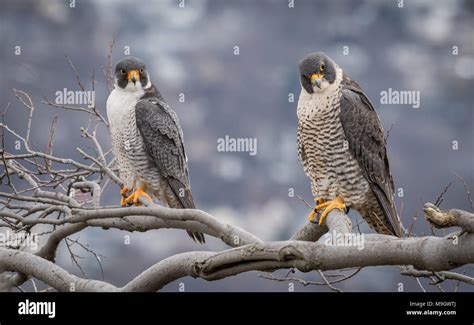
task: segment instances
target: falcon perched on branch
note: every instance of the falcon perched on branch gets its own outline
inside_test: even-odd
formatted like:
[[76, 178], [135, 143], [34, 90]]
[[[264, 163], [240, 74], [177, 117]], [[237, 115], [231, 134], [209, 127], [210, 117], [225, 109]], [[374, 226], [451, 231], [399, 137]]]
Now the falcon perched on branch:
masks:
[[385, 144], [384, 131], [372, 104], [359, 85], [344, 73], [340, 67], [328, 56], [319, 52], [307, 56], [299, 62], [300, 78], [302, 88], [298, 103], [297, 114], [299, 123], [298, 128], [298, 153], [305, 172], [311, 180], [312, 193], [315, 197], [316, 206], [308, 218], [311, 222], [319, 214], [319, 224], [323, 223], [329, 211], [335, 208], [342, 210], [354, 208], [377, 233], [402, 236], [402, 228], [393, 200], [394, 185], [390, 171]]
[[[129, 204], [140, 205], [139, 198], [143, 196], [151, 201], [152, 196], [172, 208], [182, 209], [186, 208], [191, 209], [195, 208], [190, 186], [187, 162], [183, 141], [183, 134], [177, 115], [165, 101], [160, 93], [151, 82], [150, 77], [142, 60], [134, 57], [126, 57], [118, 62], [115, 69], [115, 88], [110, 94], [107, 101], [107, 113], [110, 125], [113, 151], [117, 159], [120, 176], [125, 185], [122, 189], [122, 206]], [[191, 238], [203, 244], [205, 240], [203, 233], [187, 232]], [[133, 192], [128, 195], [129, 190]]]

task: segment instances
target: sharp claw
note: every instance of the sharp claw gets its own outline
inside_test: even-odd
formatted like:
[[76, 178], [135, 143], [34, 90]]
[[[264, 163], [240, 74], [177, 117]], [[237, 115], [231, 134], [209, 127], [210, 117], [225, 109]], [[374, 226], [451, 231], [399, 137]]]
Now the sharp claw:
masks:
[[323, 225], [326, 218], [330, 211], [336, 208], [347, 213], [348, 209], [344, 203], [344, 202], [340, 196], [336, 196], [336, 198], [330, 201], [326, 201], [322, 198], [315, 198], [316, 206], [312, 212], [308, 215], [308, 221], [313, 222], [316, 216], [322, 211], [321, 215], [318, 221], [319, 225]]
[[307, 216], [308, 221], [313, 222], [316, 217], [321, 209], [323, 209], [326, 205], [326, 204], [323, 198], [315, 198], [314, 201], [316, 202], [316, 206], [311, 213]]
[[130, 194], [126, 199], [126, 201], [125, 199], [127, 205], [133, 204], [135, 196], [135, 193], [137, 192], [134, 192]]
[[129, 190], [129, 188], [125, 186], [125, 187], [122, 188], [121, 191], [120, 190], [122, 196], [126, 196]]
[[[324, 210], [321, 215], [319, 221], [319, 225], [322, 225], [330, 211], [334, 209], [338, 209], [345, 212], [347, 208], [343, 201], [341, 197], [337, 196], [334, 200], [325, 202], [325, 203], [321, 205], [322, 209], [324, 204]], [[315, 208], [319, 210], [319, 206]]]
[[317, 214], [317, 213], [316, 209], [313, 209], [311, 213], [308, 215], [307, 220], [311, 222], [313, 222]]
[[315, 198], [314, 200], [317, 206], [320, 205], [321, 205], [326, 201], [322, 198]]
[[318, 223], [320, 224], [318, 225], [323, 225], [324, 222], [327, 215], [327, 214], [322, 213], [324, 214], [322, 215], [321, 216]]
[[129, 188], [125, 186], [121, 189], [121, 191], [120, 192], [122, 197], [121, 198], [121, 206], [125, 207], [127, 203], [126, 202], [127, 192], [128, 194]]

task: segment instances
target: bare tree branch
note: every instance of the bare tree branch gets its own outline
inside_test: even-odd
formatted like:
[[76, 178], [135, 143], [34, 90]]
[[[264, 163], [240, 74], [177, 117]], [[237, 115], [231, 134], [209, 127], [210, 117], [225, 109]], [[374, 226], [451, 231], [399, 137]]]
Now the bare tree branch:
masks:
[[454, 280], [466, 283], [474, 286], [474, 278], [468, 276], [453, 272], [446, 271], [440, 272], [423, 271], [411, 269], [406, 271], [401, 272], [401, 274], [409, 276], [418, 277], [436, 278], [438, 279], [431, 284], [437, 284], [447, 279]]
[[[323, 225], [308, 222], [295, 232], [289, 240], [265, 242], [257, 236], [235, 225], [226, 223], [204, 211], [191, 209], [169, 209], [141, 199], [142, 207], [103, 207], [100, 200], [108, 183], [123, 184], [114, 166], [115, 158], [103, 149], [96, 132], [98, 127], [107, 128], [108, 123], [95, 107], [91, 108], [58, 105], [45, 99], [46, 105], [69, 111], [74, 111], [96, 117], [100, 122], [80, 129], [80, 135], [92, 144], [92, 150], [77, 149], [82, 159], [58, 157], [52, 150], [55, 125], [53, 120], [46, 150], [34, 149], [30, 142], [34, 104], [25, 91], [13, 90], [21, 104], [30, 110], [25, 137], [6, 124], [6, 111], [1, 115], [2, 142], [0, 179], [8, 178], [8, 189], [0, 194], [0, 227], [22, 234], [36, 234], [45, 240], [36, 252], [30, 252], [19, 246], [0, 244], [0, 291], [23, 290], [20, 286], [30, 279], [38, 279], [58, 291], [156, 291], [173, 281], [188, 276], [213, 281], [252, 271], [272, 272], [283, 269], [318, 272], [323, 281], [313, 284], [324, 285], [334, 291], [342, 291], [333, 284], [350, 279], [364, 267], [385, 265], [402, 266], [402, 274], [414, 277], [423, 289], [419, 278], [426, 277], [441, 289], [440, 282], [450, 280], [473, 285], [472, 277], [449, 270], [474, 262], [474, 214], [460, 210], [441, 210], [434, 204], [426, 203], [424, 209], [427, 219], [438, 228], [460, 227], [464, 235], [433, 236], [400, 238], [385, 235], [360, 233], [358, 222], [354, 228], [346, 213], [332, 209]], [[71, 245], [76, 244], [92, 254], [101, 265], [99, 256], [77, 240], [68, 238], [89, 227], [143, 232], [155, 229], [171, 228], [203, 233], [216, 238], [231, 248], [216, 252], [206, 251], [185, 252], [171, 256], [155, 263], [120, 288], [105, 282], [75, 276], [55, 263], [59, 245], [64, 241], [72, 259], [78, 262], [76, 253], [72, 251]], [[4, 132], [22, 142], [24, 149], [21, 153], [7, 152], [4, 143]], [[108, 83], [113, 82], [111, 60], [113, 43], [111, 42], [107, 65], [103, 70]], [[84, 86], [72, 61], [67, 58], [80, 88]], [[305, 285], [314, 283], [304, 280], [296, 280]], [[95, 89], [95, 77], [92, 73], [92, 89]], [[297, 279], [286, 276], [282, 281]], [[335, 271], [340, 273], [329, 274], [322, 271]], [[347, 269], [357, 270], [349, 274]], [[273, 276], [268, 278], [281, 281]]]
[[[254, 270], [265, 271], [293, 267], [304, 272], [315, 270], [335, 270], [344, 268], [383, 265], [411, 265], [420, 270], [443, 271], [474, 262], [474, 235], [468, 234], [455, 243], [448, 237], [432, 237], [397, 239], [391, 236], [380, 235], [368, 236], [364, 250], [354, 246], [332, 246], [320, 241], [314, 243], [306, 241], [256, 242], [220, 252], [193, 252], [174, 255], [155, 264], [124, 286], [120, 291], [155, 291], [175, 280], [185, 276], [199, 277], [208, 280], [216, 280]], [[76, 225], [78, 229], [68, 229], [67, 233], [56, 233], [52, 241], [38, 253], [36, 257], [45, 256], [49, 260], [54, 260], [46, 252], [52, 252], [60, 239], [85, 227], [83, 223]], [[9, 249], [1, 249], [0, 254], [0, 265], [4, 270], [24, 272], [28, 264], [22, 263], [21, 270], [8, 258], [12, 255]], [[344, 215], [338, 211], [332, 210], [328, 217], [329, 233], [348, 222], [343, 222]], [[188, 214], [193, 215], [195, 219], [211, 219], [211, 217], [192, 210], [182, 210]], [[48, 273], [39, 279], [60, 290], [63, 286], [51, 281]], [[93, 282], [92, 287], [84, 287], [81, 280], [69, 279], [77, 284], [76, 288], [81, 286], [87, 290], [96, 290], [97, 283]], [[36, 258], [31, 258], [31, 268], [26, 273], [36, 275], [35, 267], [39, 264]], [[175, 211], [161, 210], [174, 216]], [[212, 224], [212, 220], [207, 220], [206, 224]], [[141, 210], [150, 208], [138, 208], [134, 210]], [[57, 266], [52, 270], [57, 271]], [[112, 289], [107, 286], [103, 288]]]

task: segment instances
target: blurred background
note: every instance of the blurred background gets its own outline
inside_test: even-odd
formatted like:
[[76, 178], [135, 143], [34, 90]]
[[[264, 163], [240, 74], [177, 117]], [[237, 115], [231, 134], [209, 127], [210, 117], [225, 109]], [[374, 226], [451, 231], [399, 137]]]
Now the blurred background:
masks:
[[[80, 159], [75, 147], [91, 148], [90, 143], [80, 137], [80, 127], [88, 124], [88, 116], [57, 110], [39, 103], [45, 96], [54, 101], [56, 91], [79, 89], [65, 56], [69, 56], [89, 88], [91, 72], [96, 71], [96, 104], [104, 115], [108, 91], [101, 69], [106, 63], [110, 42], [114, 39], [113, 62], [123, 57], [126, 49], [146, 62], [153, 82], [180, 116], [189, 163], [192, 188], [197, 206], [220, 219], [244, 228], [265, 240], [285, 240], [305, 222], [309, 209], [298, 199], [287, 194], [292, 190], [312, 204], [309, 182], [297, 158], [296, 143], [296, 107], [300, 89], [297, 65], [299, 59], [312, 52], [324, 51], [363, 87], [374, 104], [386, 131], [393, 126], [387, 143], [395, 187], [403, 190], [403, 197], [396, 197], [397, 207], [406, 228], [412, 225], [414, 215], [419, 214], [412, 228], [415, 235], [432, 234], [422, 214], [423, 202], [435, 200], [450, 181], [455, 181], [446, 194], [442, 207], [471, 210], [467, 194], [455, 173], [461, 176], [474, 189], [474, 115], [473, 111], [474, 63], [474, 1], [404, 1], [404, 7], [399, 9], [397, 1], [320, 1], [296, 0], [292, 9], [286, 0], [262, 1], [185, 0], [185, 8], [180, 8], [178, 0], [128, 1], [76, 1], [72, 9], [70, 1], [40, 0], [1, 0], [0, 35], [2, 43], [0, 89], [2, 111], [9, 101], [11, 105], [5, 122], [21, 132], [26, 128], [27, 112], [14, 97], [13, 88], [29, 92], [36, 106], [32, 135], [37, 148], [46, 148], [50, 123], [55, 115], [59, 116], [55, 140], [55, 154]], [[223, 250], [226, 246], [207, 235], [207, 244], [202, 247], [192, 242], [183, 230], [161, 230], [132, 234], [115, 230], [88, 229], [74, 236], [103, 256], [104, 276], [92, 256], [81, 260], [87, 276], [120, 286], [159, 260], [177, 253], [193, 250]], [[186, 278], [165, 286], [164, 291], [177, 291], [181, 281], [187, 291], [288, 291], [288, 283], [271, 281], [258, 277], [259, 272], [251, 272], [215, 282]], [[338, 285], [344, 291], [396, 291], [400, 282], [406, 291], [421, 291], [415, 279], [400, 276], [397, 267], [368, 267], [351, 279]], [[421, 101], [419, 109], [408, 105], [380, 105], [380, 92], [388, 89], [420, 91]], [[247, 152], [217, 152], [217, 139], [226, 137], [257, 138], [258, 153], [253, 157]], [[57, 260], [59, 265], [80, 276], [80, 272], [72, 263], [66, 248], [62, 245]], [[111, 186], [101, 200], [103, 205], [119, 204], [119, 187]], [[305, 286], [295, 283], [295, 291], [327, 291], [325, 286]], [[101, 129], [98, 134], [105, 148], [111, 148], [107, 130]], [[318, 273], [292, 275], [319, 282]], [[459, 291], [473, 291], [472, 287], [461, 285]], [[124, 235], [130, 235], [130, 245], [124, 245]], [[438, 290], [424, 280], [426, 290]], [[351, 212], [353, 223], [362, 218]], [[15, 46], [21, 46], [21, 55], [15, 55]], [[12, 141], [6, 141], [7, 150], [12, 150]], [[180, 93], [185, 94], [185, 102], [178, 101]], [[472, 277], [473, 269], [469, 266], [464, 268]], [[453, 285], [444, 284], [445, 290], [453, 290]], [[363, 222], [361, 231], [371, 232]], [[453, 141], [457, 141], [458, 149], [453, 150]], [[283, 276], [288, 272], [280, 271], [276, 275]]]

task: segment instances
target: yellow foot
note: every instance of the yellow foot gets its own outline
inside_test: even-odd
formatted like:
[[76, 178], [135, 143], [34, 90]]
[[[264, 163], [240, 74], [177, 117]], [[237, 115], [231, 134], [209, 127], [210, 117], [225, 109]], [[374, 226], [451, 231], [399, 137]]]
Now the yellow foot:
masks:
[[136, 191], [134, 191], [131, 195], [126, 198], [126, 204], [133, 204], [137, 206], [139, 206], [142, 204], [139, 202], [139, 198], [143, 196], [144, 197], [151, 202], [152, 200], [150, 196], [145, 192], [143, 187], [139, 187]]
[[340, 196], [335, 196], [337, 197], [333, 200], [325, 202], [317, 205], [315, 209], [317, 211], [324, 209], [319, 219], [319, 224], [322, 225], [330, 211], [334, 209], [338, 209], [342, 211], [346, 211], [346, 206], [344, 202]]
[[307, 219], [309, 220], [307, 221], [313, 222], [313, 221], [319, 212], [319, 211], [318, 207], [322, 205], [325, 202], [323, 198], [315, 198], [314, 201], [316, 202], [316, 206], [309, 215]]
[[121, 190], [121, 206], [126, 206], [127, 203], [126, 202], [127, 195], [129, 191], [128, 187], [123, 187]]

